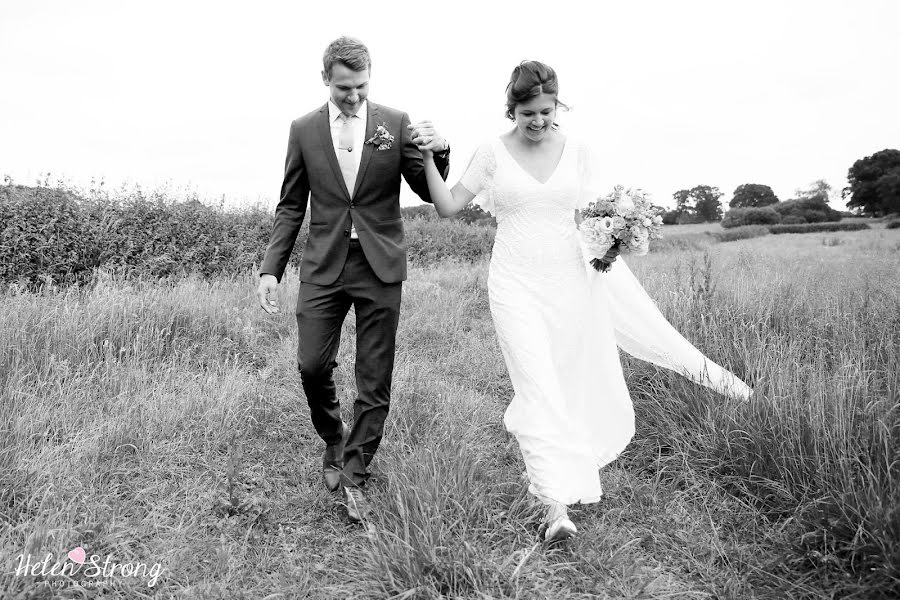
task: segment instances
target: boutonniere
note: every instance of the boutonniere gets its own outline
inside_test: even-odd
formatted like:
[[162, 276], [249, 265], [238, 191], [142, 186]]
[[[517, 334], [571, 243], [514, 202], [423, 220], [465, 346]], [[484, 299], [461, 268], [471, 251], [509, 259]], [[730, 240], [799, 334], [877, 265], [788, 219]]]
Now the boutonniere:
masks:
[[384, 122], [380, 125], [378, 125], [373, 136], [364, 143], [375, 145], [377, 150], [385, 150], [390, 149], [395, 138], [388, 130], [386, 126], [386, 122]]

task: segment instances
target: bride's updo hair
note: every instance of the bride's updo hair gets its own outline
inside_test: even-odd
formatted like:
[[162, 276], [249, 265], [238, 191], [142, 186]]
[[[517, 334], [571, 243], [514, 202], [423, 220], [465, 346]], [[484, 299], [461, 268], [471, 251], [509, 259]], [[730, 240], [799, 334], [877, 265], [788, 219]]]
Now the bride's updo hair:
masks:
[[[555, 71], [549, 66], [541, 62], [525, 60], [521, 62], [512, 72], [506, 91], [507, 99], [507, 106], [506, 117], [515, 121], [514, 108], [520, 103], [533, 99], [543, 93], [550, 94], [554, 96], [558, 96], [558, 80]], [[557, 104], [564, 108], [568, 107], [557, 99]]]

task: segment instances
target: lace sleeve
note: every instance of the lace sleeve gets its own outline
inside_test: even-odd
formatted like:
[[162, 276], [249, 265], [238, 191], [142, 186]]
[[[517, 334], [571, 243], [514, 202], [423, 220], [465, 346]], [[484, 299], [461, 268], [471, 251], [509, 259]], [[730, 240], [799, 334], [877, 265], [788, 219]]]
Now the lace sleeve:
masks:
[[494, 173], [496, 169], [495, 158], [490, 144], [482, 144], [476, 150], [466, 170], [460, 179], [460, 183], [469, 191], [477, 196], [476, 202], [483, 210], [496, 215], [492, 193]]
[[595, 201], [599, 195], [600, 191], [600, 187], [597, 181], [597, 171], [592, 152], [589, 146], [585, 144], [579, 144], [578, 151], [578, 210], [583, 209], [591, 202]]

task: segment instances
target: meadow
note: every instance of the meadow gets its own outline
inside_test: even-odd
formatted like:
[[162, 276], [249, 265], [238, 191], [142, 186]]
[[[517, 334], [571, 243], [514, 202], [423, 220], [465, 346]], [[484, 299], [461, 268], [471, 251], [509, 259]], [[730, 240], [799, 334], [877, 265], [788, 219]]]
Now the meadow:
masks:
[[[309, 423], [295, 362], [297, 276], [290, 270], [278, 292], [279, 315], [267, 316], [256, 306], [254, 272], [156, 279], [101, 272], [91, 286], [31, 289], [10, 284], [0, 296], [0, 589], [1, 597], [414, 599], [763, 598], [893, 598], [900, 593], [900, 230], [876, 225], [864, 231], [771, 235], [721, 242], [697, 226], [669, 227], [656, 252], [627, 261], [672, 323], [709, 356], [744, 377], [757, 391], [748, 404], [722, 398], [679, 377], [624, 356], [623, 362], [637, 412], [637, 434], [625, 454], [602, 471], [603, 501], [571, 511], [581, 532], [571, 543], [549, 549], [537, 541], [542, 509], [526, 494], [517, 446], [502, 428], [502, 413], [513, 394], [487, 311], [487, 259], [417, 254], [405, 286], [391, 410], [370, 493], [375, 513], [368, 527], [349, 525], [338, 497], [324, 490], [319, 474], [322, 445]], [[145, 577], [15, 574], [21, 555], [61, 559], [74, 547], [123, 563], [160, 564], [162, 573], [151, 588]], [[335, 376], [348, 420], [353, 394], [354, 325], [347, 319]], [[442, 222], [458, 237], [470, 226]], [[415, 234], [427, 240], [433, 230], [415, 225]]]

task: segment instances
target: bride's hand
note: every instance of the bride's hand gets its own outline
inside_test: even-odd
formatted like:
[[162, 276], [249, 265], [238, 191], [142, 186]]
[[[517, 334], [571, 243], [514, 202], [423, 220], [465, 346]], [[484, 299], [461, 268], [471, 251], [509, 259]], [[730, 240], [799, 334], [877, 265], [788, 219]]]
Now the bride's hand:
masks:
[[448, 146], [446, 140], [436, 131], [432, 123], [426, 120], [408, 126], [411, 133], [412, 140], [423, 155], [424, 159], [432, 158], [434, 151], [443, 152]]

